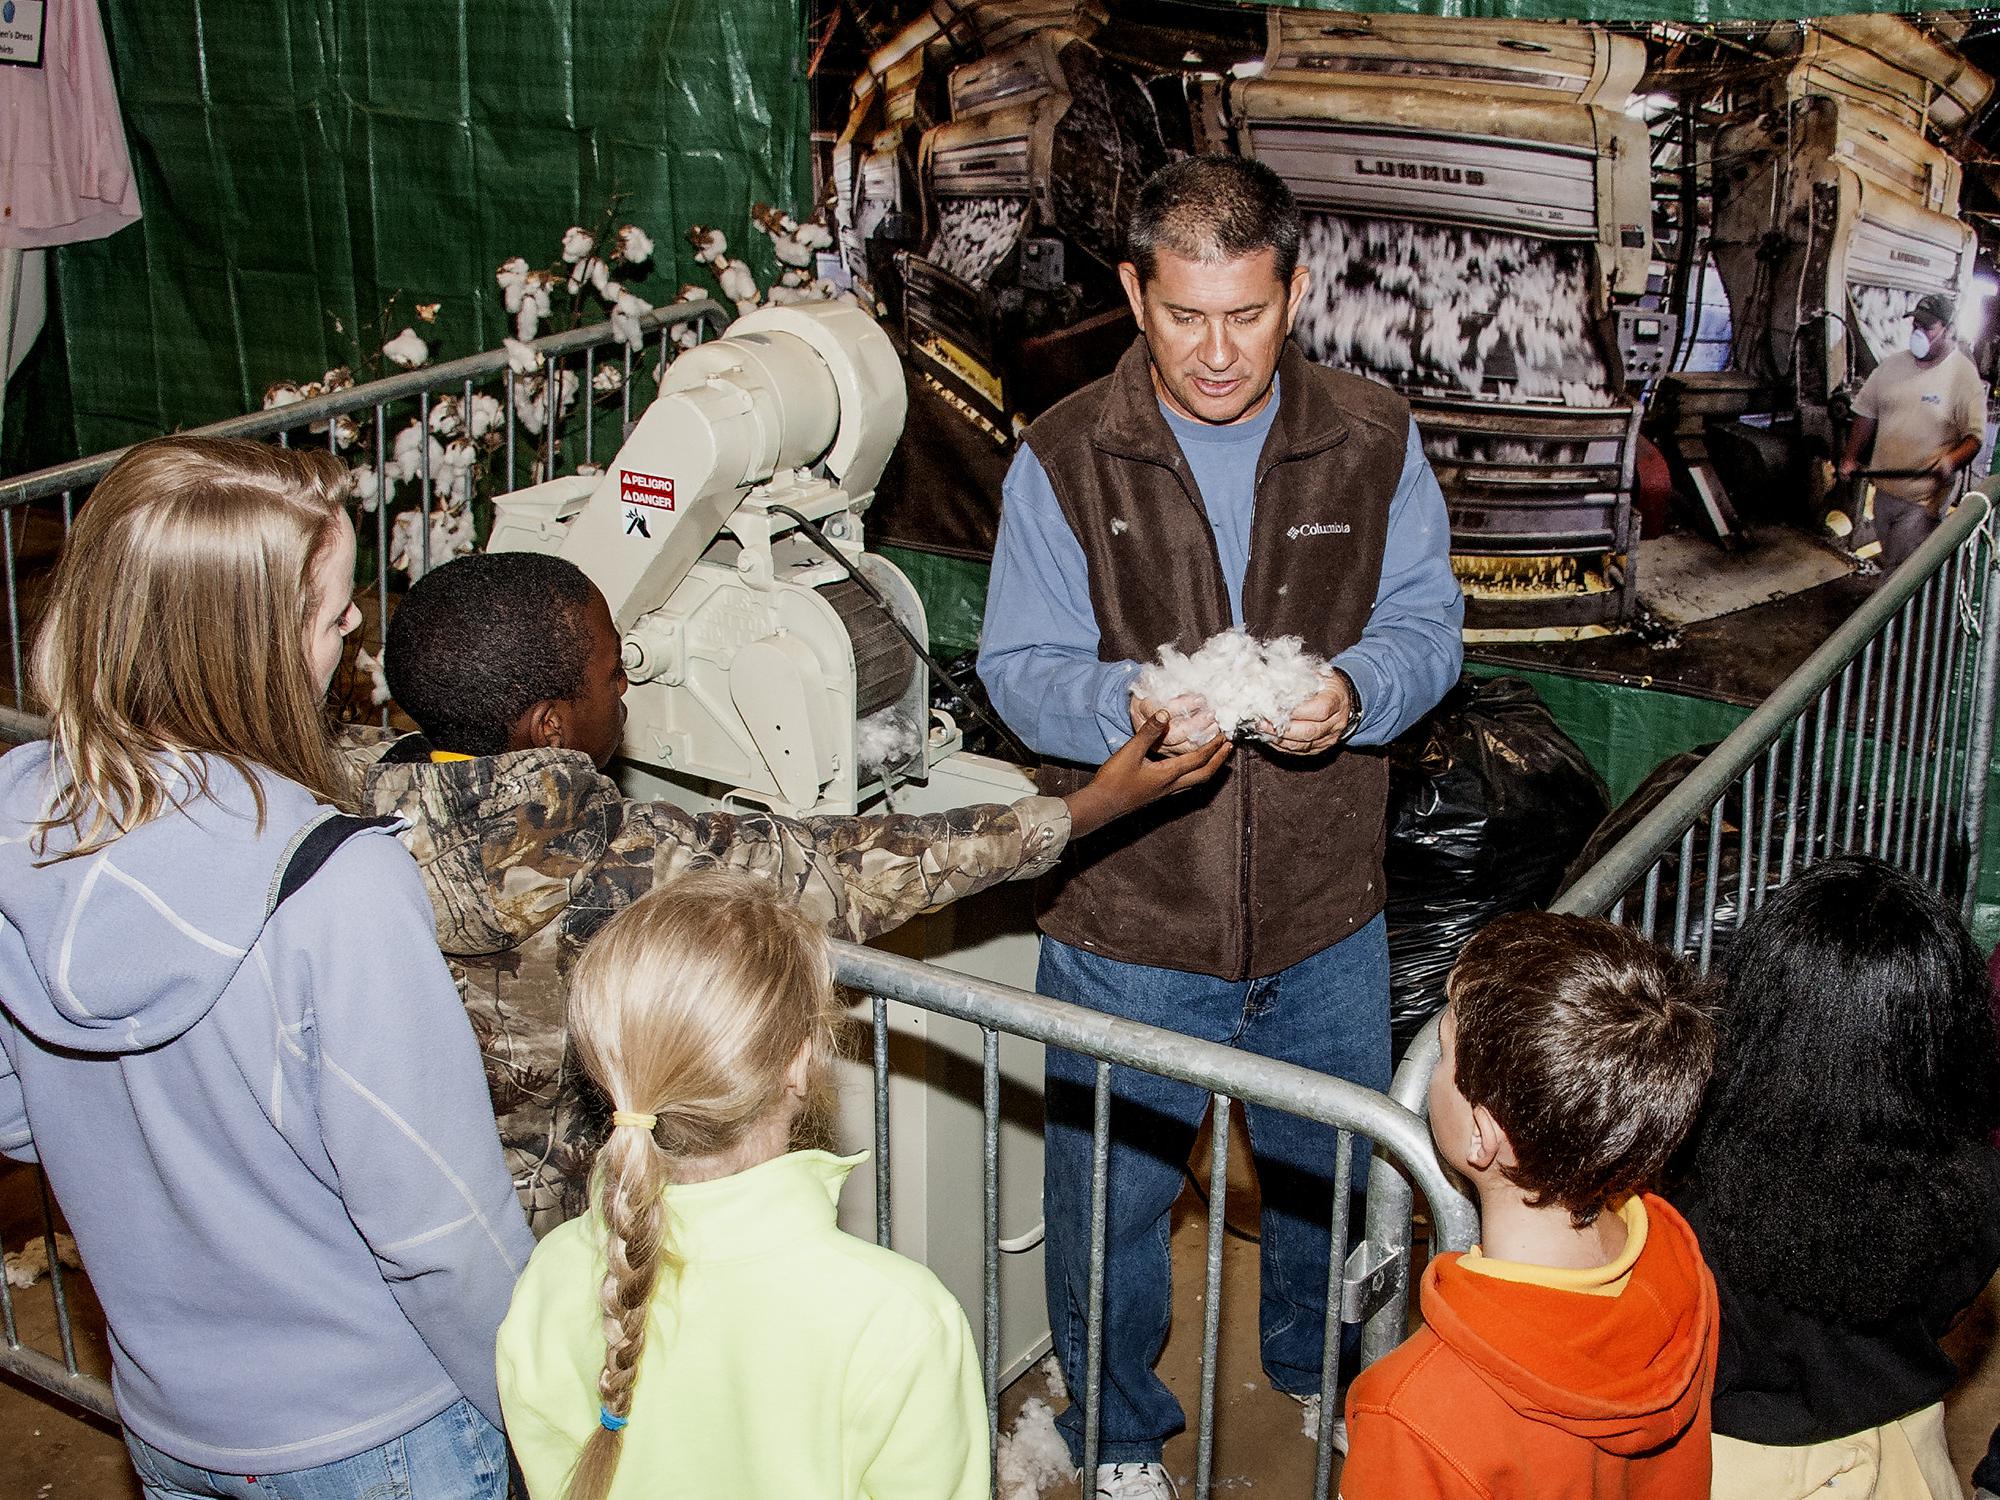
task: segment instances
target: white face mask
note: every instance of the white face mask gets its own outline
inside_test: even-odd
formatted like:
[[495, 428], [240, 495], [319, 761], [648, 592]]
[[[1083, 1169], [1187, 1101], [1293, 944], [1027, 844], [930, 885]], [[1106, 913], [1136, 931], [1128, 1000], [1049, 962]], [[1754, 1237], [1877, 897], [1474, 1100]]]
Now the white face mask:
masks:
[[1908, 347], [1913, 356], [1920, 361], [1926, 359], [1931, 351], [1931, 339], [1919, 329], [1913, 329], [1909, 337]]

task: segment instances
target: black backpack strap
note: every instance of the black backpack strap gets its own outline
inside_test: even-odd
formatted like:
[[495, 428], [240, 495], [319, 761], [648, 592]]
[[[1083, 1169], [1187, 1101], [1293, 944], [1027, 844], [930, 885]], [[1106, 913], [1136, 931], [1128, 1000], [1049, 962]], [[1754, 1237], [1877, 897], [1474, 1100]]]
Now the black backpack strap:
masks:
[[331, 812], [305, 829], [297, 839], [275, 889], [266, 918], [308, 882], [332, 855], [351, 838], [366, 831], [393, 828], [401, 821], [395, 816], [362, 816]]

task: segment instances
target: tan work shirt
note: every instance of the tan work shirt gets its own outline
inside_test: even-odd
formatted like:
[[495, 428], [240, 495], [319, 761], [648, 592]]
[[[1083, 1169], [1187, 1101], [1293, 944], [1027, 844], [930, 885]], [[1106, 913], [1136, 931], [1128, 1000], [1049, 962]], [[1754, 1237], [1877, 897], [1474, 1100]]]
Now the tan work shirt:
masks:
[[[1938, 452], [1965, 437], [1984, 438], [1986, 389], [1975, 367], [1961, 349], [1956, 349], [1932, 365], [1920, 364], [1910, 352], [1899, 350], [1887, 356], [1866, 381], [1854, 401], [1855, 415], [1875, 420], [1877, 426], [1867, 467], [1874, 470], [1918, 469], [1928, 464]], [[1921, 479], [1877, 479], [1879, 492], [1912, 503], [1931, 504], [1949, 494], [1949, 481]]]

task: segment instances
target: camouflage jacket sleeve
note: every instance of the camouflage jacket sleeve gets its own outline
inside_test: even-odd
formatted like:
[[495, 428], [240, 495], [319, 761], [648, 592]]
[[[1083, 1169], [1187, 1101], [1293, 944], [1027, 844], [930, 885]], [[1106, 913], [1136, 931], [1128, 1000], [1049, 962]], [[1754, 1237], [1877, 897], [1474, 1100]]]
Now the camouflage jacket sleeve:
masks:
[[338, 726], [335, 736], [335, 748], [341, 758], [358, 777], [379, 761], [387, 751], [406, 732], [371, 724], [351, 723]]
[[927, 815], [897, 814], [791, 819], [768, 814], [691, 814], [663, 801], [631, 804], [601, 863], [572, 894], [565, 935], [575, 944], [586, 940], [609, 916], [658, 884], [686, 871], [727, 867], [765, 879], [834, 935], [860, 942], [1003, 881], [1038, 876], [1052, 869], [1070, 837], [1069, 809], [1060, 799], [1030, 796], [1009, 805], [983, 804]]

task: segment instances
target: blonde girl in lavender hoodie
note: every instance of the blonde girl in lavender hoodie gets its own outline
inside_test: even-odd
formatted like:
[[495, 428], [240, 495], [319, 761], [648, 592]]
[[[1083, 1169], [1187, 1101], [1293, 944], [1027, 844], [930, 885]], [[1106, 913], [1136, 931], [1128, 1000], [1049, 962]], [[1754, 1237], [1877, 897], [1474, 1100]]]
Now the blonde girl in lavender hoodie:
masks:
[[111, 1327], [114, 1389], [135, 1466], [149, 1497], [502, 1499], [508, 1482], [492, 1363], [493, 1336], [531, 1242], [502, 1161], [473, 1036], [438, 948], [420, 875], [384, 820], [342, 819], [353, 794], [324, 720], [323, 697], [357, 617], [345, 468], [329, 456], [237, 440], [176, 437], [138, 445], [98, 485], [78, 515], [34, 650], [33, 682], [50, 715], [50, 737], [0, 757], [0, 1154], [43, 1163]]

